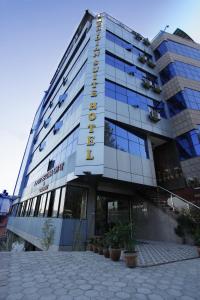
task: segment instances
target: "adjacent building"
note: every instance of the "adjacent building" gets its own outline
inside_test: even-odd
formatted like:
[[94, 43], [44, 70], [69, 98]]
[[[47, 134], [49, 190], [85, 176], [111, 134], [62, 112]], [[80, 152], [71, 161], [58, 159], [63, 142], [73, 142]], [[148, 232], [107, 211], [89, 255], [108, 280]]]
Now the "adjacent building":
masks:
[[13, 206], [8, 226], [9, 232], [21, 237], [30, 245], [42, 249], [41, 243], [45, 221], [50, 219], [55, 231], [52, 249], [61, 250], [71, 249], [80, 237], [82, 242], [86, 242], [90, 236], [103, 234], [112, 224], [137, 219], [137, 233], [139, 238], [144, 238], [173, 241], [178, 240], [174, 233], [175, 220], [152, 202], [152, 197], [159, 185], [197, 204], [199, 200], [198, 190], [200, 171], [200, 46], [178, 28], [173, 34], [162, 31], [151, 41], [105, 13], [95, 15], [86, 11], [55, 73], [36, 113], [17, 180], [14, 193], [18, 197]]
[[7, 230], [6, 228], [8, 219], [9, 212], [12, 205], [13, 200], [14, 202], [15, 197], [9, 195], [7, 191], [5, 190], [2, 191], [4, 192], [0, 193], [0, 241], [3, 238], [5, 238]]

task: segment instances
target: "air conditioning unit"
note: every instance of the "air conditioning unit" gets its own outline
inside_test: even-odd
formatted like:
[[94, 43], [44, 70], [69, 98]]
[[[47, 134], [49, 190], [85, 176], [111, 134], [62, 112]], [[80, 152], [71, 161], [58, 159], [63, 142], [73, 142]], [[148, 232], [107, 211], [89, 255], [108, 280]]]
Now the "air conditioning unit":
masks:
[[150, 120], [154, 122], [156, 122], [160, 121], [161, 117], [160, 118], [160, 113], [159, 112], [155, 110], [151, 110], [149, 116]]

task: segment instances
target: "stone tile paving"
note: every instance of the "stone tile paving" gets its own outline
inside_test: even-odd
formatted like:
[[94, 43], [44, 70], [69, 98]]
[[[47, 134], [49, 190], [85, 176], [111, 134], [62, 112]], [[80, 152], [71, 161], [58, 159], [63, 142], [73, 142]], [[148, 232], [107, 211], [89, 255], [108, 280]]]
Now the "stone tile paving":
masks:
[[6, 253], [0, 252], [0, 300], [15, 300], [19, 299], [30, 300], [57, 300], [98, 300], [102, 299], [119, 300], [125, 299], [132, 300], [185, 300], [200, 299], [200, 259], [195, 259], [145, 268], [140, 268], [130, 269], [126, 268], [123, 261], [118, 262], [114, 262], [99, 255], [91, 252], [34, 252]]
[[193, 258], [197, 258], [198, 256], [197, 248], [195, 246], [185, 245], [178, 244], [174, 243], [159, 242], [153, 241], [141, 241], [141, 243], [137, 245], [138, 257], [138, 265], [141, 266], [149, 266], [166, 263]]

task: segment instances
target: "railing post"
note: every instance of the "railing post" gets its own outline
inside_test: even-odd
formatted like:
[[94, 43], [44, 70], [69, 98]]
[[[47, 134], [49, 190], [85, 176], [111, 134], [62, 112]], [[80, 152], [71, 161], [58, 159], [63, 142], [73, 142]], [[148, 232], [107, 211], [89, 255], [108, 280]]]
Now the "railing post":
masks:
[[171, 199], [172, 207], [173, 211], [175, 211], [175, 208], [172, 194], [170, 195]]

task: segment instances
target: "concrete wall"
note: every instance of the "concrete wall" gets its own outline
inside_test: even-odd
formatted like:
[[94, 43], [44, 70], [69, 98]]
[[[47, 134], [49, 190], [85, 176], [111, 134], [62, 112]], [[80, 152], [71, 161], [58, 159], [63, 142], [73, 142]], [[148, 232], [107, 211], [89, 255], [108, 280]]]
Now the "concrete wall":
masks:
[[181, 239], [174, 233], [174, 229], [177, 225], [177, 223], [174, 218], [160, 209], [150, 203], [146, 202], [144, 202], [144, 211], [142, 208], [138, 208], [135, 215], [136, 221], [136, 235], [138, 239], [140, 239], [160, 241], [172, 242], [181, 243]]

